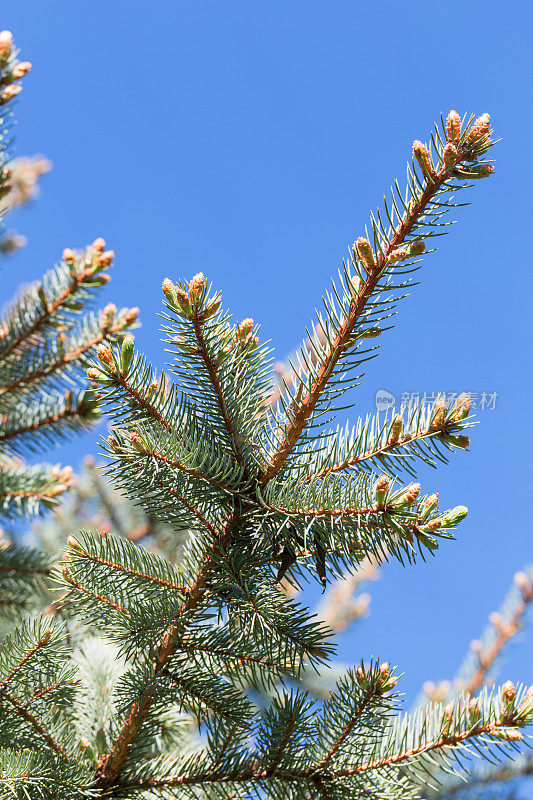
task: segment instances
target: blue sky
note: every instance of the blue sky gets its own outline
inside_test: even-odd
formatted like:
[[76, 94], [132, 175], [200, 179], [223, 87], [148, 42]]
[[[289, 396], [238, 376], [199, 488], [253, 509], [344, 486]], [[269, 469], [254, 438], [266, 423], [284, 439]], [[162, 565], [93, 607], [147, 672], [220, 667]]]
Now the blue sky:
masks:
[[[44, 181], [40, 200], [11, 221], [30, 239], [27, 248], [2, 268], [2, 300], [11, 295], [20, 281], [37, 278], [67, 246], [78, 247], [101, 234], [118, 254], [106, 298], [122, 305], [141, 305], [143, 326], [136, 341], [159, 365], [165, 359], [157, 330], [163, 277], [187, 278], [202, 269], [238, 318], [253, 316], [281, 358], [296, 345], [340, 259], [396, 176], [402, 181], [413, 138], [425, 139], [441, 110], [489, 112], [502, 143], [495, 149], [496, 174], [469, 194], [473, 204], [457, 213], [458, 224], [424, 265], [420, 284], [401, 306], [396, 329], [385, 336], [381, 356], [370, 364], [351, 416], [373, 410], [375, 391], [428, 393], [463, 391], [497, 393], [495, 408], [480, 411], [470, 453], [456, 455], [449, 467], [420, 473], [424, 489], [440, 493], [443, 508], [465, 503], [471, 511], [456, 542], [446, 543], [435, 559], [414, 568], [387, 567], [380, 582], [372, 586], [372, 616], [340, 641], [340, 655], [349, 662], [374, 653], [398, 664], [406, 674], [403, 686], [411, 700], [424, 680], [451, 677], [471, 639], [479, 634], [489, 612], [497, 606], [515, 571], [533, 560], [527, 494], [533, 394], [529, 366], [530, 262], [526, 223], [531, 179], [528, 39], [533, 14], [527, 2], [345, 2], [137, 2], [3, 1], [1, 27], [12, 29], [24, 57], [34, 63], [17, 110], [19, 154], [44, 153], [55, 165]], [[503, 675], [531, 683], [532, 637], [514, 649]], [[57, 458], [73, 464], [97, 448], [97, 435], [91, 434], [62, 449]]]

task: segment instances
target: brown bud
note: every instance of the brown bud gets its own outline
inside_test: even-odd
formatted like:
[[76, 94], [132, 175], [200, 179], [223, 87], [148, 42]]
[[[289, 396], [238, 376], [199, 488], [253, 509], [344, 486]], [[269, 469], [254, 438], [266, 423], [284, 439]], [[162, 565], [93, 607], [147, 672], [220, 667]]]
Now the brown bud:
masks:
[[216, 314], [220, 307], [221, 303], [221, 298], [217, 297], [211, 300], [202, 314], [202, 319], [205, 320], [210, 318]]
[[7, 103], [20, 93], [22, 87], [16, 84], [12, 84], [7, 86], [2, 90], [0, 98], [0, 102], [2, 105]]
[[444, 149], [443, 154], [443, 158], [445, 167], [448, 168], [454, 166], [457, 160], [458, 156], [457, 148], [450, 141]]
[[176, 305], [183, 315], [188, 316], [191, 311], [190, 299], [188, 293], [180, 287], [176, 286], [175, 290], [176, 294]]
[[96, 258], [96, 262], [98, 266], [103, 267], [107, 267], [111, 265], [114, 259], [115, 255], [114, 251], [108, 250], [103, 253]]
[[376, 500], [378, 506], [383, 505], [390, 488], [390, 482], [388, 476], [382, 474], [377, 480], [375, 484]]
[[30, 71], [32, 66], [30, 62], [26, 61], [24, 62], [20, 62], [16, 64], [11, 73], [13, 78], [17, 80], [25, 76]]
[[237, 331], [235, 335], [237, 341], [242, 343], [246, 343], [252, 346], [254, 343], [251, 338], [251, 334], [254, 322], [252, 318], [246, 318], [238, 324]]
[[435, 518], [424, 524], [423, 531], [430, 533], [436, 531], [442, 527], [442, 520], [439, 518]]
[[488, 164], [479, 164], [477, 168], [477, 177], [483, 178], [488, 177], [494, 173], [494, 167], [492, 164]]
[[409, 257], [410, 253], [406, 248], [397, 248], [392, 251], [389, 255], [387, 259], [388, 263], [393, 263], [405, 260]]
[[453, 143], [457, 143], [461, 135], [461, 119], [459, 115], [455, 110], [451, 110], [448, 115], [446, 123], [447, 136], [448, 142]]
[[70, 572], [66, 566], [63, 566], [61, 570], [62, 576], [64, 580], [70, 584], [72, 583], [71, 573]]
[[106, 326], [110, 326], [113, 322], [117, 311], [116, 305], [113, 303], [108, 303], [104, 308], [102, 312], [103, 319]]
[[369, 240], [363, 237], [359, 237], [354, 244], [355, 251], [362, 260], [367, 272], [370, 274], [376, 269], [376, 262]]
[[80, 544], [74, 536], [70, 535], [69, 535], [67, 539], [67, 543], [71, 549], [73, 549], [79, 552], [83, 553], [85, 552]]
[[436, 177], [436, 173], [434, 168], [427, 148], [423, 143], [416, 139], [413, 143], [413, 154], [417, 161], [423, 173], [428, 180], [433, 181]]
[[356, 670], [356, 678], [359, 684], [363, 686], [366, 684], [366, 676], [364, 670], [361, 666], [358, 666]]
[[469, 132], [468, 137], [468, 141], [472, 143], [479, 139], [490, 131], [490, 117], [488, 113], [484, 113], [484, 114], [477, 118]]
[[58, 477], [59, 481], [63, 483], [68, 483], [71, 479], [73, 474], [73, 470], [72, 466], [68, 465], [63, 467]]
[[506, 681], [502, 687], [502, 698], [508, 703], [512, 702], [516, 696], [516, 690], [514, 684], [510, 681]]
[[425, 250], [425, 241], [421, 240], [415, 240], [410, 245], [410, 255], [412, 256], [417, 255], [421, 255]]
[[124, 316], [124, 322], [126, 326], [132, 325], [137, 319], [140, 312], [140, 309], [137, 307], [133, 307], [127, 311]]
[[0, 55], [4, 55], [8, 53], [12, 46], [13, 37], [11, 32], [7, 30], [0, 31]]
[[202, 273], [198, 273], [190, 280], [188, 286], [190, 299], [194, 302], [198, 300], [201, 296], [205, 287], [205, 277]]
[[91, 747], [91, 742], [86, 737], [82, 736], [80, 738], [80, 743], [83, 748], [86, 749], [90, 747]]
[[98, 237], [93, 243], [92, 245], [93, 249], [99, 253], [103, 253], [104, 251], [105, 245], [105, 241], [102, 237]]
[[522, 571], [518, 571], [514, 576], [514, 582], [517, 587], [524, 593], [529, 591], [531, 584], [529, 579], [526, 573]]
[[430, 429], [435, 430], [441, 428], [443, 425], [446, 417], [447, 409], [447, 405], [443, 398], [438, 398], [433, 405], [431, 421], [430, 425]]
[[41, 645], [46, 645], [50, 641], [52, 633], [51, 629], [46, 629], [43, 634], [40, 640]]
[[444, 707], [441, 721], [443, 732], [449, 731], [454, 715], [454, 709], [453, 704], [449, 703]]
[[91, 367], [89, 368], [88, 368], [86, 373], [88, 377], [91, 381], [99, 381], [103, 378], [103, 374], [96, 368]]
[[397, 415], [394, 419], [391, 426], [391, 432], [388, 443], [391, 444], [398, 442], [403, 429], [403, 420], [401, 416]]
[[132, 444], [137, 451], [144, 455], [148, 452], [145, 447], [139, 434], [133, 431], [130, 435], [130, 439]]
[[471, 408], [471, 399], [468, 393], [461, 393], [458, 397], [455, 404], [452, 414], [452, 420], [461, 420], [468, 416], [468, 414]]
[[100, 344], [97, 348], [97, 355], [102, 364], [103, 364], [109, 368], [114, 369], [114, 363], [112, 354], [110, 350], [104, 345]]
[[119, 445], [117, 440], [114, 436], [110, 435], [109, 435], [107, 439], [108, 443], [110, 447], [113, 451], [118, 452], [119, 450]]
[[76, 256], [73, 250], [69, 248], [65, 248], [62, 253], [62, 257], [65, 262], [69, 264], [75, 262], [76, 258]]

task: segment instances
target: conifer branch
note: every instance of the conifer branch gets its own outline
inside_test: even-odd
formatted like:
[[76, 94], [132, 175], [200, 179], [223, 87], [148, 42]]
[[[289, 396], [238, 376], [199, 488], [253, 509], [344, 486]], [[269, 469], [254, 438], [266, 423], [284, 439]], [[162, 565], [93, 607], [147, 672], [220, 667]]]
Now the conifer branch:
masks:
[[[182, 595], [188, 595], [188, 589], [184, 586], [178, 585], [169, 581], [129, 567], [125, 565], [113, 562], [100, 557], [84, 550], [80, 554], [83, 559], [99, 565], [108, 567], [112, 570], [133, 576], [145, 581], [159, 585], [177, 592]], [[77, 543], [73, 546], [79, 551], [79, 545], [76, 540], [72, 539], [70, 540]]]
[[143, 449], [142, 455], [149, 459], [153, 459], [158, 462], [185, 473], [194, 478], [197, 478], [217, 488], [221, 489], [225, 492], [232, 494], [236, 493], [235, 487], [220, 481], [199, 470], [189, 466], [185, 463], [176, 459], [171, 458], [153, 449]]
[[33, 647], [25, 655], [5, 678], [0, 684], [0, 692], [2, 692], [9, 684], [21, 669], [27, 665], [27, 664], [40, 649], [44, 647], [49, 643], [51, 634], [50, 630], [46, 630]]
[[218, 378], [216, 365], [211, 358], [203, 335], [201, 318], [195, 313], [191, 319], [196, 338], [198, 344], [199, 352], [207, 370], [220, 411], [238, 463], [242, 463], [243, 456], [236, 440], [236, 431], [226, 405], [222, 388]]
[[[110, 751], [101, 757], [97, 772], [97, 785], [102, 789], [107, 789], [116, 783], [129, 750], [135, 740], [154, 701], [153, 694], [147, 689], [132, 706], [115, 742]], [[191, 615], [201, 603], [209, 587], [209, 578], [212, 571], [216, 566], [216, 552], [214, 547], [206, 555], [194, 582], [189, 588], [188, 596], [182, 603], [176, 616], [176, 621]], [[153, 667], [155, 675], [161, 674], [177, 648], [177, 622], [167, 630], [154, 656]], [[219, 540], [222, 549], [229, 543], [234, 530], [240, 522], [238, 511], [227, 524]]]
[[94, 350], [98, 345], [105, 341], [110, 340], [115, 336], [123, 331], [123, 323], [116, 324], [104, 325], [99, 333], [75, 348], [65, 353], [55, 360], [50, 361], [45, 365], [40, 366], [34, 371], [1, 386], [0, 387], [0, 396], [6, 395], [22, 389], [26, 390], [28, 386], [36, 383], [57, 373], [75, 363], [82, 357]]
[[[42, 284], [30, 290], [31, 294], [38, 296], [40, 302], [33, 309], [40, 307], [40, 312], [32, 314], [33, 318], [29, 324], [20, 323], [20, 310], [16, 307], [11, 311], [3, 325], [4, 333], [3, 342], [0, 342], [0, 356], [5, 359], [20, 349], [44, 336], [47, 328], [60, 311], [71, 312], [73, 303], [82, 302], [89, 287], [101, 285], [108, 281], [108, 276], [102, 275], [98, 276], [97, 273], [111, 265], [114, 255], [112, 251], [104, 253], [93, 246], [80, 255], [68, 249], [63, 252], [64, 264], [68, 270], [69, 280], [66, 286], [59, 291], [55, 299], [50, 302], [47, 297], [46, 289]], [[10, 337], [9, 332], [12, 326], [20, 330]], [[4, 334], [7, 329], [8, 335]]]
[[19, 716], [32, 726], [32, 727], [54, 752], [62, 756], [68, 761], [70, 757], [66, 750], [60, 745], [43, 725], [39, 721], [16, 697], [3, 688], [0, 692], [0, 696], [6, 699], [15, 712]]
[[106, 606], [127, 616], [131, 613], [126, 609], [113, 601], [83, 586], [74, 579], [68, 569], [65, 566], [62, 571], [62, 576], [65, 582], [73, 589], [80, 592], [88, 597], [96, 600]]
[[533, 599], [533, 577], [521, 571], [515, 577], [515, 588], [520, 592], [520, 599], [514, 605], [508, 617], [494, 611], [490, 616], [490, 622], [496, 634], [492, 641], [485, 647], [478, 641], [473, 642], [471, 646], [473, 656], [478, 662], [478, 666], [470, 676], [465, 679], [458, 679], [457, 683], [462, 691], [468, 692], [472, 695], [476, 694], [485, 682], [496, 661], [504, 649], [520, 629], [522, 619]]
[[[454, 177], [455, 171], [464, 160], [471, 160], [472, 155], [471, 146], [467, 142], [460, 144], [447, 162], [445, 160], [432, 178], [427, 177], [427, 182], [417, 199], [410, 203], [403, 218], [376, 259], [367, 240], [358, 240], [360, 258], [364, 263], [367, 275], [350, 304], [349, 311], [333, 341], [328, 342], [328, 349], [311, 385], [305, 391], [285, 428], [282, 439], [260, 476], [260, 482], [263, 487], [280, 472], [302, 433], [307, 422], [313, 413], [342, 354], [349, 344], [356, 325], [391, 259], [399, 251], [419, 219], [450, 179]], [[407, 257], [407, 253], [401, 257]]]

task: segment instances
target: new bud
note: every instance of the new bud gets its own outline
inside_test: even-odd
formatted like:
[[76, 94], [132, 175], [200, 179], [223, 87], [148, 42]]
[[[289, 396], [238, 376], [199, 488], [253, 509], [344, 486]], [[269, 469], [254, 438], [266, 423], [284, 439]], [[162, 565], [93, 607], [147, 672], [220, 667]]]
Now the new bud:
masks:
[[438, 494], [434, 493], [423, 500], [421, 504], [419, 516], [418, 521], [420, 523], [425, 521], [429, 515], [431, 511], [437, 507], [438, 503]]
[[251, 335], [254, 323], [252, 318], [246, 318], [239, 323], [235, 336], [238, 342], [252, 344]]
[[104, 268], [110, 266], [114, 260], [115, 254], [113, 250], [108, 250], [97, 256], [96, 260], [96, 264], [100, 267]]
[[502, 687], [502, 699], [505, 704], [509, 704], [513, 702], [516, 696], [516, 690], [514, 684], [510, 681], [506, 681]]
[[189, 290], [189, 294], [191, 301], [196, 302], [201, 299], [203, 293], [205, 288], [205, 277], [202, 273], [198, 273], [190, 280], [188, 286]]
[[403, 429], [403, 420], [401, 416], [397, 415], [394, 419], [391, 426], [391, 433], [387, 444], [392, 444], [398, 442]]
[[490, 131], [490, 117], [488, 113], [484, 113], [484, 114], [477, 118], [474, 123], [468, 135], [468, 142], [472, 143], [479, 139]]
[[444, 149], [443, 154], [443, 158], [444, 164], [447, 169], [454, 166], [458, 158], [458, 154], [457, 149], [454, 144], [448, 143]]
[[412, 483], [403, 490], [401, 494], [393, 499], [394, 506], [397, 510], [414, 504], [416, 501], [420, 492], [420, 483]]
[[434, 168], [427, 148], [423, 143], [416, 139], [413, 143], [413, 154], [426, 178], [433, 183], [436, 177], [436, 173]]
[[359, 237], [356, 241], [354, 247], [356, 252], [362, 260], [368, 274], [371, 274], [376, 268], [376, 262], [369, 240], [363, 237]]
[[415, 240], [410, 245], [410, 255], [412, 256], [421, 255], [425, 250], [425, 240]]
[[131, 443], [138, 452], [143, 455], [147, 455], [147, 451], [145, 447], [139, 434], [133, 431], [130, 436]]
[[458, 506], [444, 513], [440, 518], [441, 523], [441, 527], [445, 528], [449, 528], [454, 527], [458, 524], [467, 516], [468, 512], [467, 507], [463, 506]]
[[364, 689], [367, 687], [368, 683], [366, 675], [363, 666], [358, 666], [356, 670], [356, 677], [358, 684]]
[[80, 544], [74, 536], [70, 535], [69, 535], [67, 539], [67, 543], [71, 549], [72, 549], [80, 553], [84, 554], [85, 552]]
[[88, 378], [92, 381], [98, 382], [104, 379], [104, 377], [101, 371], [93, 367], [89, 367], [86, 372]]
[[134, 358], [134, 342], [132, 336], [126, 336], [122, 342], [121, 351], [121, 372], [126, 375], [127, 374], [132, 363]]
[[140, 309], [137, 307], [133, 307], [125, 312], [123, 319], [123, 327], [128, 327], [132, 326], [137, 319], [140, 312]]
[[402, 261], [408, 258], [410, 254], [409, 250], [405, 248], [397, 248], [390, 253], [387, 259], [388, 263], [394, 263]]
[[202, 314], [201, 319], [206, 320], [210, 318], [216, 314], [220, 307], [221, 303], [221, 298], [217, 297], [211, 300]]
[[63, 251], [62, 256], [63, 260], [68, 264], [71, 264], [75, 262], [76, 258], [76, 256], [73, 250], [69, 248], [65, 248]]
[[117, 310], [115, 304], [109, 303], [103, 308], [102, 314], [103, 320], [105, 327], [110, 327], [113, 323]]
[[5, 56], [11, 49], [12, 45], [13, 37], [11, 32], [7, 30], [0, 31], [0, 55]]
[[109, 435], [107, 439], [108, 444], [111, 449], [115, 452], [119, 452], [119, 445], [117, 440], [114, 436], [110, 435]]
[[458, 397], [454, 406], [451, 417], [454, 421], [458, 421], [463, 419], [468, 416], [468, 414], [471, 408], [471, 399], [468, 393], [461, 393]]
[[375, 486], [376, 498], [376, 502], [378, 506], [383, 506], [390, 488], [390, 483], [389, 478], [385, 475], [381, 475], [377, 480]]
[[32, 66], [30, 62], [26, 61], [24, 62], [20, 62], [16, 64], [12, 71], [12, 75], [13, 79], [17, 80], [25, 76], [30, 71]]
[[182, 311], [185, 315], [190, 314], [190, 301], [189, 296], [185, 290], [180, 287], [176, 287], [176, 301], [177, 305]]
[[463, 449], [467, 449], [470, 445], [470, 438], [465, 435], [457, 435], [447, 434], [444, 438], [445, 442], [451, 445]]
[[461, 134], [461, 119], [459, 115], [455, 110], [451, 110], [448, 115], [446, 123], [447, 138], [448, 142], [452, 143], [456, 143], [459, 141]]
[[103, 253], [104, 251], [105, 245], [105, 241], [103, 238], [99, 237], [93, 242], [92, 246], [95, 251], [99, 253]]
[[115, 370], [115, 366], [112, 354], [110, 350], [106, 346], [101, 344], [97, 348], [97, 355], [102, 364], [110, 370], [113, 371]]
[[431, 430], [437, 430], [441, 428], [444, 424], [447, 412], [447, 404], [442, 398], [438, 398], [435, 402], [433, 406], [430, 427]]
[[162, 285], [162, 290], [166, 298], [170, 304], [174, 305], [176, 302], [176, 285], [168, 278], [164, 278]]

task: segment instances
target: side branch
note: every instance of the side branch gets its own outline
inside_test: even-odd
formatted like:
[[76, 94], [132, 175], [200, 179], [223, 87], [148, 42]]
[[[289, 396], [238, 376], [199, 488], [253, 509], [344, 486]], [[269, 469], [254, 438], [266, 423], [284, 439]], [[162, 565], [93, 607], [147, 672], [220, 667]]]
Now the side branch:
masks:
[[198, 345], [199, 352], [206, 367], [225, 426], [230, 439], [235, 456], [238, 462], [242, 464], [243, 458], [242, 453], [236, 441], [236, 432], [225, 402], [223, 392], [218, 377], [216, 367], [209, 354], [202, 328], [202, 322], [196, 314], [192, 319], [192, 323]]
[[[178, 622], [181, 617], [193, 613], [200, 605], [209, 589], [209, 578], [212, 571], [217, 565], [217, 555], [219, 547], [225, 547], [229, 544], [235, 529], [239, 526], [241, 519], [239, 512], [235, 511], [218, 538], [217, 543], [208, 551], [186, 598], [178, 611], [175, 624], [170, 627], [164, 636], [154, 656], [154, 673], [160, 675], [175, 652], [177, 647]], [[147, 689], [132, 706], [115, 743], [109, 752], [101, 757], [97, 773], [97, 784], [99, 788], [106, 789], [116, 784], [119, 775], [131, 746], [135, 740], [149, 712], [154, 700], [152, 692]]]
[[418, 219], [452, 174], [465, 154], [460, 150], [450, 165], [443, 164], [433, 180], [428, 182], [417, 202], [413, 203], [405, 217], [399, 225], [383, 253], [378, 258], [374, 268], [370, 270], [356, 297], [352, 301], [349, 312], [331, 346], [311, 386], [292, 414], [282, 440], [272, 456], [269, 464], [260, 476], [261, 486], [265, 485], [279, 473], [296, 444], [326, 387], [329, 380], [341, 356], [349, 342], [354, 329], [367, 303], [379, 282], [387, 265], [389, 256], [402, 245]]

